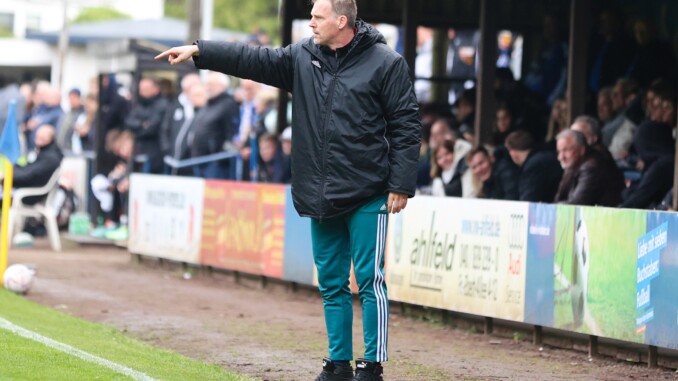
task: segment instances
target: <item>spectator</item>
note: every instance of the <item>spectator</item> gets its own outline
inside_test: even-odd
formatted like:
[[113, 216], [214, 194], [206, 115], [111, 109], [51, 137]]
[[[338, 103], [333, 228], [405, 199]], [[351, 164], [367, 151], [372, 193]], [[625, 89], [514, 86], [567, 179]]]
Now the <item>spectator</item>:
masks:
[[583, 115], [576, 118], [570, 129], [582, 133], [585, 137], [590, 150], [597, 151], [600, 155], [600, 159], [605, 162], [610, 171], [618, 169], [615, 161], [606, 146], [601, 143], [601, 129], [597, 119], [587, 115]]
[[115, 156], [117, 161], [115, 167], [105, 176], [100, 174], [94, 177], [90, 182], [94, 196], [100, 203], [101, 210], [105, 213], [105, 223], [92, 230], [90, 235], [96, 238], [105, 238], [117, 240], [127, 239], [127, 222], [126, 211], [128, 210], [129, 174], [135, 170], [134, 154], [135, 150], [135, 135], [128, 130], [124, 131], [112, 130], [107, 136], [107, 147]]
[[546, 132], [544, 128], [548, 113], [548, 108], [544, 100], [530, 92], [521, 82], [516, 80], [510, 68], [496, 68], [496, 74], [494, 88], [495, 97], [498, 103], [506, 103], [512, 112], [513, 123], [528, 131], [540, 140], [544, 138]]
[[291, 163], [292, 141], [292, 129], [288, 125], [283, 131], [281, 135], [281, 146], [284, 162], [285, 174], [285, 178], [291, 180]]
[[20, 89], [11, 77], [0, 74], [0, 135], [4, 128], [8, 115], [10, 102], [13, 100], [16, 102], [15, 113], [16, 120], [18, 125], [23, 122], [25, 109], [25, 100], [20, 91]]
[[579, 205], [617, 206], [621, 201], [621, 192], [624, 187], [624, 180], [620, 171], [615, 168], [611, 168], [606, 164], [602, 155], [589, 147], [585, 135], [578, 131], [570, 129], [562, 131], [557, 137], [558, 160], [565, 172], [561, 181], [555, 198], [555, 202]]
[[547, 149], [551, 150], [555, 152], [556, 141], [555, 138], [560, 132], [568, 128], [568, 105], [566, 100], [562, 98], [558, 98], [553, 104], [551, 108], [551, 112], [547, 126], [547, 131], [545, 140], [547, 144]]
[[515, 130], [520, 129], [516, 126], [513, 115], [507, 103], [502, 102], [497, 106], [495, 124], [492, 138], [493, 158], [500, 160], [508, 157], [508, 153], [505, 147], [505, 140], [508, 135]]
[[474, 181], [480, 184], [481, 189], [477, 197], [481, 198], [507, 200], [518, 200], [519, 196], [518, 191], [518, 169], [512, 161], [507, 156], [497, 161], [482, 145], [468, 152], [467, 160], [474, 177]]
[[603, 126], [602, 131], [603, 144], [607, 146], [616, 160], [624, 159], [632, 140], [633, 134], [637, 124], [632, 119], [628, 117], [627, 112], [636, 100], [638, 93], [638, 88], [636, 83], [631, 80], [625, 79], [619, 79], [614, 86], [612, 90], [612, 110], [615, 117]]
[[612, 87], [605, 87], [599, 91], [597, 98], [597, 113], [598, 119], [600, 123], [605, 124], [611, 120], [614, 116], [612, 106]]
[[[195, 73], [188, 73], [180, 81], [181, 93], [174, 99], [168, 108], [162, 125], [160, 137], [161, 148], [164, 156], [170, 156], [177, 160], [185, 159], [189, 157], [189, 153], [186, 140], [195, 110], [190, 96], [191, 90], [194, 86], [201, 83], [199, 75]], [[178, 170], [173, 170], [172, 174], [177, 174]], [[205, 92], [204, 87], [202, 92]]]
[[101, 77], [102, 88], [98, 91], [100, 99], [101, 115], [101, 121], [104, 134], [108, 134], [111, 130], [124, 128], [125, 124], [125, 116], [128, 115], [130, 106], [127, 100], [119, 94], [115, 74], [109, 74]]
[[84, 113], [80, 115], [76, 120], [73, 128], [70, 133], [65, 137], [65, 148], [75, 153], [79, 153], [82, 151], [90, 151], [95, 150], [95, 146], [94, 135], [96, 130], [98, 111], [99, 110], [97, 97], [93, 94], [88, 94], [85, 99]]
[[506, 147], [513, 162], [520, 168], [518, 174], [518, 186], [519, 200], [523, 201], [542, 202], [552, 202], [555, 196], [560, 181], [562, 176], [562, 170], [554, 153], [550, 151], [537, 148], [533, 138], [527, 131], [518, 130], [508, 135], [506, 142]]
[[[36, 131], [35, 138], [35, 150], [37, 153], [34, 160], [29, 162], [26, 166], [14, 166], [13, 187], [15, 188], [40, 187], [46, 185], [54, 172], [60, 165], [63, 156], [59, 148], [55, 142], [55, 135], [56, 131], [53, 126], [47, 124], [42, 126]], [[24, 201], [29, 204], [40, 202], [40, 197], [31, 197]], [[0, 173], [0, 181], [4, 175]]]
[[673, 126], [667, 123], [648, 121], [638, 127], [634, 140], [634, 146], [639, 158], [639, 166], [642, 170], [641, 177], [638, 181], [631, 184], [624, 192], [621, 207], [634, 208], [651, 208], [660, 203], [673, 184], [675, 153], [675, 142], [673, 136]]
[[[206, 105], [197, 111], [191, 128], [193, 136], [191, 146], [191, 157], [204, 156], [224, 151], [224, 144], [232, 138], [238, 125], [239, 119], [238, 107], [233, 97], [226, 92], [230, 82], [227, 75], [217, 72], [210, 72], [207, 78], [206, 87], [208, 99]], [[208, 163], [198, 165], [194, 167], [194, 174], [199, 177], [221, 179], [229, 178], [225, 164], [221, 161], [213, 161]], [[194, 86], [198, 92], [200, 87]]]
[[258, 171], [259, 169], [257, 181], [267, 183], [288, 183], [291, 178], [286, 178], [287, 172], [285, 168], [285, 161], [277, 138], [275, 135], [265, 132], [258, 139], [259, 162]]
[[156, 80], [149, 78], [142, 78], [139, 83], [139, 96], [133, 109], [125, 121], [125, 127], [135, 134], [135, 140], [136, 154], [144, 157], [142, 172], [159, 174], [163, 172], [163, 157], [160, 144], [160, 131], [168, 101], [160, 95], [160, 88]]
[[255, 103], [255, 110], [257, 123], [256, 130], [262, 132], [266, 131], [273, 134], [275, 133], [277, 121], [277, 103], [278, 91], [273, 88], [266, 88], [258, 92], [254, 101]]
[[476, 93], [475, 89], [471, 88], [463, 91], [457, 101], [456, 107], [457, 111], [455, 116], [459, 128], [459, 132], [464, 138], [472, 142], [474, 133], [475, 123], [475, 115]]
[[35, 145], [35, 136], [38, 129], [44, 125], [50, 125], [54, 128], [60, 125], [61, 118], [63, 117], [63, 111], [60, 105], [61, 101], [61, 96], [59, 90], [48, 85], [39, 85], [36, 91], [36, 103], [38, 105], [26, 123], [26, 141], [28, 149], [32, 149]]
[[[120, 94], [115, 74], [110, 73], [93, 79], [90, 84], [90, 92], [93, 94], [98, 94], [99, 104], [99, 110], [98, 114], [101, 131], [104, 137], [104, 141], [109, 141], [108, 135], [114, 131], [120, 132], [125, 126], [125, 118], [129, 115], [130, 107], [130, 102]], [[106, 175], [113, 169], [116, 164], [118, 159], [108, 150], [103, 147], [94, 146], [97, 151], [98, 173]], [[101, 83], [101, 87], [99, 89], [99, 79]], [[117, 136], [117, 133], [112, 134]]]
[[433, 157], [436, 165], [432, 168], [431, 177], [433, 179], [432, 188], [432, 195], [440, 197], [447, 196], [462, 197], [462, 184], [461, 175], [463, 174], [456, 170], [455, 163], [455, 144], [453, 140], [445, 140], [433, 150]]
[[76, 123], [81, 116], [85, 114], [85, 109], [82, 101], [80, 89], [74, 88], [68, 92], [68, 98], [70, 109], [64, 116], [62, 119], [61, 124], [58, 130], [57, 141], [57, 145], [62, 149], [68, 151], [73, 151], [76, 153], [81, 153], [82, 147], [78, 145], [79, 138], [74, 148], [74, 140], [72, 140], [73, 133]]

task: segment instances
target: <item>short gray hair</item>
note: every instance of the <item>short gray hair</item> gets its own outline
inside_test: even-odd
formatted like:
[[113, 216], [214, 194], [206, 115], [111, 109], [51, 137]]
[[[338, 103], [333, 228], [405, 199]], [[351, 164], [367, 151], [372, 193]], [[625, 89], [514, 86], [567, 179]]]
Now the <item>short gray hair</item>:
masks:
[[574, 130], [570, 129], [565, 129], [559, 133], [556, 137], [556, 141], [566, 138], [573, 137], [576, 145], [587, 148], [589, 147], [585, 135], [579, 131]]
[[[357, 16], [357, 7], [356, 0], [327, 0], [331, 3], [334, 13], [339, 16], [345, 16], [347, 19], [347, 26], [351, 28], [355, 27]], [[312, 4], [314, 4], [319, 0], [312, 0]]]

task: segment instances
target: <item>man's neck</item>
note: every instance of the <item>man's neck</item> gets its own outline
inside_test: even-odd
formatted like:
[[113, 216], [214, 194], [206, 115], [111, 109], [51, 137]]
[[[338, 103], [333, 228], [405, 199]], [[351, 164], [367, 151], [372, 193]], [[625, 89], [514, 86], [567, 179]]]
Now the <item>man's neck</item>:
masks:
[[355, 36], [356, 32], [354, 28], [345, 28], [337, 37], [336, 42], [330, 43], [328, 46], [328, 48], [334, 51], [338, 49], [342, 48], [349, 44]]

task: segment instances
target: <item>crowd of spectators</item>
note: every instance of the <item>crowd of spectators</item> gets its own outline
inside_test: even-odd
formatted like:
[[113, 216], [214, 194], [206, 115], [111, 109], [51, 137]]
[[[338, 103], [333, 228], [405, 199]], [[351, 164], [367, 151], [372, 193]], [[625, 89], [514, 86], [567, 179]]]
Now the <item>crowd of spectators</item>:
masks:
[[[496, 113], [493, 133], [488, 144], [478, 145], [473, 135], [475, 95], [473, 88], [463, 90], [453, 105], [422, 104], [424, 135], [418, 180], [420, 193], [453, 196], [635, 208], [670, 209], [675, 157], [676, 95], [676, 61], [669, 44], [659, 39], [652, 22], [643, 18], [626, 25], [620, 13], [605, 9], [597, 22], [598, 32], [591, 44], [588, 86], [591, 100], [586, 113], [569, 122], [562, 67], [566, 67], [567, 46], [552, 16], [545, 16], [543, 47], [522, 81], [515, 80], [511, 70], [502, 66], [496, 69], [495, 95]], [[461, 154], [459, 142], [466, 142], [476, 147]]]
[[[669, 208], [674, 169], [676, 110], [676, 61], [668, 44], [659, 38], [655, 26], [645, 18], [626, 25], [618, 12], [603, 10], [597, 23], [598, 33], [592, 41], [587, 85], [590, 93], [589, 113], [569, 122], [564, 84], [567, 80], [567, 44], [557, 16], [545, 15], [542, 46], [521, 80], [516, 80], [510, 67], [498, 64], [495, 83], [496, 117], [490, 142], [478, 144], [474, 135], [476, 90], [467, 84], [450, 90], [450, 104], [421, 103], [423, 134], [417, 182], [419, 193], [446, 196], [641, 208]], [[113, 74], [92, 81], [88, 89], [69, 89], [65, 111], [61, 100], [62, 91], [43, 81], [19, 84], [6, 77], [0, 77], [0, 130], [6, 121], [9, 98], [17, 100], [17, 117], [29, 163], [48, 156], [53, 165], [65, 154], [78, 155], [95, 150], [98, 132], [104, 134], [106, 152], [97, 152], [98, 170], [90, 184], [111, 227], [124, 222], [129, 173], [136, 172], [287, 184], [291, 177], [290, 157], [292, 126], [277, 132], [276, 90], [250, 80], [237, 80], [216, 72], [187, 74], [173, 83], [161, 77], [143, 76], [133, 88], [121, 86]], [[452, 31], [448, 63], [455, 72], [473, 73], [474, 66], [468, 47], [478, 36]], [[43, 185], [49, 178], [48, 171], [31, 171], [37, 165], [30, 165], [16, 173], [37, 178], [32, 184]], [[419, 64], [428, 60], [424, 54], [431, 49], [430, 38], [421, 38]], [[427, 89], [418, 83], [416, 90], [423, 94]]]

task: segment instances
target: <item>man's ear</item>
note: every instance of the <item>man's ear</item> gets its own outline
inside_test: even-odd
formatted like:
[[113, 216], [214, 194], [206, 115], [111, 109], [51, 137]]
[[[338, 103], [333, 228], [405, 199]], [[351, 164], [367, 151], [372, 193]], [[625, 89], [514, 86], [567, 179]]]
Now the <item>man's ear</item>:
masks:
[[343, 29], [346, 27], [348, 19], [347, 18], [345, 15], [340, 15], [337, 19], [338, 23], [338, 27], [339, 29]]

